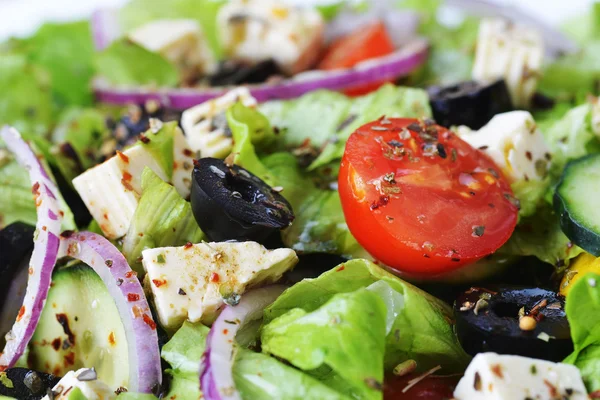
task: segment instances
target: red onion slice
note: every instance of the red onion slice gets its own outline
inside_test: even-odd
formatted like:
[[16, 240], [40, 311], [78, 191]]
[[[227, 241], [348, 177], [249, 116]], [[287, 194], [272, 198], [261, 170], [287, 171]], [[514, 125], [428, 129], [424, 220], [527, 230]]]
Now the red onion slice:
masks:
[[36, 206], [37, 217], [36, 230], [34, 237], [34, 246], [29, 265], [29, 275], [24, 299], [16, 320], [10, 331], [6, 335], [6, 345], [0, 356], [0, 371], [13, 367], [24, 352], [36, 329], [47, 296], [51, 281], [51, 275], [57, 259], [59, 247], [59, 235], [62, 218], [62, 214], [57, 197], [58, 190], [46, 171], [31, 148], [22, 138], [18, 131], [11, 127], [5, 126], [0, 132], [0, 136], [9, 150], [15, 154], [18, 161], [28, 171]]
[[156, 325], [152, 317], [149, 305], [140, 282], [120, 251], [105, 238], [98, 234], [87, 232], [80, 232], [61, 237], [61, 253], [80, 260], [92, 268], [100, 276], [114, 300], [123, 323], [129, 350], [129, 372], [130, 380], [128, 390], [134, 392], [155, 393], [161, 384], [162, 376], [160, 355]]
[[[260, 102], [276, 99], [286, 99], [295, 98], [314, 90], [321, 89], [340, 90], [398, 78], [409, 74], [426, 61], [428, 52], [428, 41], [422, 38], [416, 38], [400, 49], [389, 55], [365, 61], [352, 68], [328, 71], [314, 70], [298, 74], [291, 78], [275, 82], [247, 86], [254, 97]], [[113, 87], [101, 81], [97, 80], [94, 85], [96, 96], [100, 102], [115, 104], [141, 104], [149, 100], [155, 100], [170, 108], [183, 110], [224, 94], [232, 87], [200, 88], [167, 88], [163, 89], [138, 87], [133, 88]]]
[[241, 400], [241, 396], [235, 387], [232, 370], [237, 351], [237, 346], [235, 339], [237, 332], [247, 323], [262, 318], [264, 309], [273, 302], [286, 289], [283, 285], [274, 285], [250, 291], [244, 294], [238, 306], [227, 306], [221, 313], [213, 325], [207, 338], [207, 347], [202, 361], [200, 382], [205, 400]]

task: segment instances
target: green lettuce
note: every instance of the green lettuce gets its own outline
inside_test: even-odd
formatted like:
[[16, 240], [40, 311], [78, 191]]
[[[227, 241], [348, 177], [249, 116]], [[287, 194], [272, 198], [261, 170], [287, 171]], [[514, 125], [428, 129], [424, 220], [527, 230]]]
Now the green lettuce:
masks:
[[147, 166], [142, 173], [142, 194], [134, 214], [128, 231], [123, 241], [123, 252], [132, 268], [139, 274], [143, 275], [143, 269], [140, 258], [143, 250], [151, 248], [173, 246], [181, 246], [189, 242], [198, 244], [204, 237], [194, 218], [190, 204], [179, 195], [174, 187], [165, 182]]
[[[233, 374], [236, 385], [241, 394], [243, 399], [274, 398], [284, 400], [349, 400], [349, 399], [310, 376], [271, 357], [241, 348], [237, 355], [233, 370]], [[164, 371], [170, 378], [169, 392], [163, 397], [168, 399], [175, 398], [182, 400], [198, 400], [203, 397], [199, 389], [199, 365], [204, 352], [209, 328], [201, 324], [193, 324], [186, 321], [162, 349], [161, 356], [171, 366]]]
[[295, 214], [295, 220], [291, 227], [283, 231], [282, 238], [286, 246], [303, 253], [317, 253], [324, 252], [337, 254], [349, 257], [369, 257], [351, 234], [345, 220], [338, 191], [336, 190], [319, 188], [314, 183], [311, 176], [301, 170], [296, 159], [292, 154], [280, 152], [273, 154], [262, 159], [262, 165], [269, 170], [275, 183], [283, 188], [281, 193], [290, 203]]
[[127, 31], [133, 29], [153, 20], [160, 19], [176, 19], [180, 18], [191, 19], [198, 21], [208, 42], [210, 47], [217, 58], [221, 58], [223, 51], [222, 46], [219, 40], [219, 35], [217, 29], [217, 13], [220, 8], [225, 2], [224, 0], [172, 0], [167, 2], [160, 0], [132, 0], [120, 10], [119, 19], [122, 27]]
[[[347, 139], [360, 126], [384, 116], [391, 117], [420, 118], [432, 116], [427, 92], [421, 89], [402, 87], [397, 87], [389, 84], [383, 86], [376, 91], [364, 96], [358, 97], [353, 99], [350, 106], [346, 111], [346, 116], [341, 121], [347, 122], [331, 133], [333, 137], [325, 146], [322, 152], [308, 169], [316, 169], [342, 157]], [[311, 137], [310, 126], [301, 125], [296, 128], [305, 132], [306, 137]], [[327, 107], [322, 102], [322, 107]]]
[[178, 85], [180, 79], [179, 72], [176, 66], [159, 54], [149, 51], [142, 47], [128, 40], [120, 40], [114, 42], [107, 48], [96, 54], [94, 61], [96, 71], [114, 85], [127, 85], [131, 86], [144, 85], [148, 85], [164, 87], [174, 87]]
[[98, 110], [91, 108], [71, 108], [64, 111], [60, 118], [57, 126], [53, 132], [52, 141], [57, 145], [50, 151], [57, 154], [51, 161], [58, 169], [67, 182], [71, 182], [75, 177], [97, 164], [100, 157], [99, 152], [105, 140], [111, 137], [111, 131], [106, 127], [105, 115]]
[[23, 133], [33, 134], [42, 136], [48, 133], [55, 120], [54, 106], [51, 88], [51, 81], [49, 73], [44, 69], [31, 63], [26, 56], [18, 54], [0, 54], [0, 104], [0, 125], [10, 124]]
[[[3, 148], [3, 144], [0, 140], [0, 186], [3, 190], [0, 190], [0, 229], [14, 222], [19, 221], [32, 225], [36, 225], [37, 220], [37, 216], [35, 204], [31, 190], [29, 175], [26, 170], [18, 163], [14, 157], [7, 149]], [[61, 209], [64, 213], [61, 228], [63, 230], [75, 230], [76, 226], [73, 214], [60, 192], [56, 193]], [[51, 179], [55, 180], [46, 160], [41, 162]], [[32, 140], [29, 140], [31, 146], [36, 154], [44, 154]], [[22, 135], [28, 139], [28, 135]]]
[[144, 147], [153, 157], [159, 164], [169, 179], [173, 176], [174, 153], [174, 142], [178, 127], [178, 121], [171, 121], [173, 122], [160, 123], [158, 131], [153, 128], [146, 132], [146, 140], [139, 140], [136, 145]]
[[153, 394], [138, 393], [126, 392], [125, 392], [118, 394], [117, 399], [122, 400], [156, 400], [156, 396], [152, 395]]
[[410, 359], [417, 361], [419, 371], [423, 371], [440, 364], [446, 372], [461, 371], [469, 361], [469, 356], [464, 353], [449, 322], [452, 318], [452, 311], [446, 304], [384, 270], [371, 262], [359, 259], [349, 261], [315, 279], [306, 279], [287, 290], [270, 306], [265, 311], [265, 330], [271, 322], [295, 309], [301, 309], [310, 314], [317, 310], [333, 298], [336, 294], [354, 292], [382, 280], [395, 291], [403, 295], [404, 305], [395, 310], [396, 317], [385, 340], [385, 370], [389, 371], [401, 362]]
[[570, 326], [572, 339], [574, 344], [574, 352], [566, 358], [564, 362], [576, 365], [580, 370], [587, 388], [591, 392], [600, 390], [600, 285], [600, 274], [589, 273], [583, 279], [579, 279], [573, 286], [567, 296], [565, 309]]
[[31, 37], [22, 41], [22, 50], [27, 54], [29, 61], [35, 65], [43, 67], [47, 70], [50, 76], [53, 97], [59, 106], [70, 105], [88, 106], [94, 103], [90, 83], [94, 73], [93, 64], [94, 49], [89, 21], [84, 21], [59, 24], [53, 23], [45, 24]]
[[335, 294], [316, 310], [309, 312], [301, 308], [295, 308], [274, 319], [262, 329], [262, 351], [287, 360], [293, 365], [316, 376], [329, 375], [325, 381], [335, 389], [355, 398], [370, 399], [380, 399], [384, 373], [383, 366], [387, 310], [385, 304], [377, 294], [362, 288], [352, 292]]
[[194, 324], [186, 321], [182, 326], [173, 336], [169, 342], [165, 344], [161, 352], [162, 358], [171, 366], [164, 371], [171, 379], [170, 386], [170, 390], [164, 398], [176, 398], [182, 400], [198, 400], [203, 397], [199, 389], [199, 371], [200, 361], [204, 352], [209, 328], [201, 324]]

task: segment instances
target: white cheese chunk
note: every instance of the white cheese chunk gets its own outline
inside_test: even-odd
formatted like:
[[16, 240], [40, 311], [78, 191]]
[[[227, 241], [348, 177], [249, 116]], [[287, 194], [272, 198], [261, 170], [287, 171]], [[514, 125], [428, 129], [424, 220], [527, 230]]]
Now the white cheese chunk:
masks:
[[275, 282], [280, 279], [283, 273], [290, 269], [297, 263], [298, 259], [294, 251], [286, 248], [268, 250], [256, 242], [220, 242], [218, 243], [202, 243], [189, 246], [148, 249], [142, 252], [143, 266], [147, 273], [146, 284], [150, 286], [160, 323], [167, 329], [176, 329], [187, 319], [193, 322], [212, 322], [224, 304], [224, 298], [234, 299], [248, 288], [259, 284]]
[[150, 22], [132, 31], [128, 36], [130, 40], [150, 51], [160, 54], [175, 64], [184, 71], [194, 69], [196, 73], [210, 73], [216, 71], [216, 62], [199, 23], [195, 20], [179, 19], [164, 19]]
[[552, 400], [557, 399], [584, 400], [589, 399], [579, 371], [575, 366], [518, 356], [508, 355], [501, 355], [494, 353], [480, 353], [472, 360], [454, 393], [455, 400], [510, 400], [523, 399]]
[[[255, 107], [257, 103], [256, 99], [252, 96], [247, 88], [239, 87], [228, 92], [222, 96], [208, 101], [193, 107], [183, 112], [181, 120], [181, 124], [186, 135], [190, 148], [195, 152], [199, 152], [201, 157], [206, 157], [225, 158], [230, 152], [233, 145], [233, 141], [231, 137], [231, 132], [226, 129], [225, 113], [228, 109], [239, 101], [246, 107]], [[222, 119], [220, 126], [215, 126], [215, 119]]]
[[[53, 391], [55, 400], [64, 399], [68, 399], [71, 392], [74, 388], [78, 388], [80, 390], [87, 400], [109, 400], [114, 399], [117, 397], [114, 390], [104, 383], [96, 379], [91, 379], [96, 376], [96, 372], [92, 369], [83, 368], [76, 371], [70, 371], [56, 384], [52, 390]], [[45, 396], [42, 400], [49, 400], [49, 396]]]
[[[103, 163], [90, 169], [73, 179], [73, 185], [93, 217], [98, 223], [105, 236], [110, 239], [116, 239], [123, 236], [127, 232], [141, 193], [141, 175], [145, 167], [152, 169], [162, 180], [169, 181], [166, 173], [154, 157], [144, 146], [138, 144], [112, 157]], [[193, 167], [193, 153], [188, 147], [182, 131], [177, 128], [174, 139], [174, 160], [172, 183], [182, 197], [186, 198], [190, 195], [191, 179], [191, 174]]]
[[477, 81], [493, 81], [500, 78], [504, 78], [508, 87], [514, 105], [518, 107], [527, 107], [535, 91], [542, 67], [544, 55], [544, 43], [541, 35], [534, 29], [510, 22], [503, 19], [483, 19], [479, 28], [476, 53], [472, 75], [473, 79]]
[[514, 111], [495, 115], [490, 122], [477, 131], [472, 131], [466, 127], [458, 127], [457, 134], [473, 147], [481, 150], [490, 156], [503, 173], [507, 177], [513, 182], [525, 180], [542, 180], [546, 175], [550, 167], [551, 153], [531, 114], [525, 111]]
[[324, 22], [319, 12], [313, 8], [303, 7], [294, 7], [277, 0], [233, 0], [222, 7], [219, 11], [217, 18], [220, 35], [227, 54], [230, 58], [253, 63], [264, 60], [273, 59], [285, 72], [292, 74], [302, 71], [313, 65], [319, 55], [323, 40]]

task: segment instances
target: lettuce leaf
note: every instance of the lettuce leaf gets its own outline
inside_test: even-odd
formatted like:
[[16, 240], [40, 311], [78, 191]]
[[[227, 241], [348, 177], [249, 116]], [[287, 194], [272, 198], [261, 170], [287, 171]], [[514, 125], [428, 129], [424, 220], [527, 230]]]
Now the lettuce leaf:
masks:
[[146, 167], [142, 174], [142, 195], [135, 211], [128, 231], [123, 241], [123, 251], [131, 267], [142, 277], [144, 271], [140, 259], [143, 250], [151, 248], [171, 246], [182, 246], [188, 242], [197, 243], [203, 239], [204, 235], [198, 226], [192, 212], [191, 205], [178, 194], [175, 188], [164, 181], [150, 169]]
[[314, 279], [306, 279], [287, 290], [270, 306], [265, 311], [265, 328], [274, 320], [294, 309], [301, 309], [308, 313], [314, 312], [339, 293], [347, 293], [366, 288], [376, 282], [383, 281], [404, 297], [404, 306], [397, 311], [397, 316], [385, 341], [385, 370], [389, 371], [398, 364], [408, 359], [416, 359], [420, 372], [440, 364], [446, 372], [461, 371], [468, 362], [470, 357], [464, 353], [449, 322], [452, 318], [452, 311], [446, 304], [382, 269], [369, 261], [357, 259], [349, 261]]
[[[427, 92], [421, 89], [394, 86], [387, 84], [376, 91], [364, 96], [354, 98], [346, 111], [346, 117], [339, 120], [346, 122], [330, 133], [334, 137], [329, 140], [322, 152], [309, 168], [313, 170], [342, 157], [347, 139], [360, 126], [384, 116], [391, 117], [420, 118], [432, 116]], [[300, 125], [301, 120], [299, 118], [297, 129], [305, 132], [305, 137], [311, 137], [311, 126]], [[326, 101], [332, 98], [325, 96], [325, 102], [320, 103], [322, 107], [326, 108]], [[298, 109], [298, 115], [306, 111]], [[299, 105], [304, 104], [299, 101]]]
[[129, 2], [120, 10], [119, 17], [120, 23], [126, 32], [131, 30], [153, 20], [160, 19], [176, 19], [181, 18], [197, 20], [202, 28], [210, 47], [217, 58], [221, 58], [223, 51], [219, 38], [217, 28], [217, 13], [220, 8], [225, 2], [224, 0], [171, 0], [167, 2], [160, 0], [134, 0]]
[[48, 23], [44, 25], [31, 37], [23, 41], [22, 47], [28, 56], [29, 61], [35, 65], [43, 67], [48, 71], [51, 79], [53, 97], [59, 106], [72, 105], [87, 106], [93, 104], [93, 96], [90, 83], [94, 73], [93, 64], [93, 58], [94, 50], [89, 22], [85, 21], [65, 23]]
[[48, 133], [55, 120], [54, 107], [51, 89], [51, 81], [49, 73], [44, 69], [34, 65], [27, 60], [26, 56], [17, 54], [0, 54], [0, 104], [0, 118], [1, 124], [10, 124], [23, 133], [33, 134], [42, 136]]
[[189, 322], [185, 322], [182, 326], [164, 346], [161, 352], [161, 357], [171, 366], [164, 371], [171, 379], [169, 392], [163, 397], [168, 399], [175, 398], [182, 400], [198, 400], [203, 397], [199, 389], [199, 365], [205, 349], [209, 328], [201, 324], [193, 324]]
[[94, 61], [96, 70], [101, 76], [105, 78], [111, 83], [115, 85], [127, 85], [131, 86], [146, 85], [150, 85], [164, 87], [174, 87], [178, 85], [180, 77], [176, 66], [158, 53], [151, 52], [132, 42], [123, 39], [112, 43], [109, 47], [96, 54]]
[[155, 160], [159, 163], [169, 179], [173, 176], [174, 150], [174, 145], [176, 130], [179, 129], [177, 120], [172, 122], [160, 123], [160, 129], [156, 130], [152, 128], [146, 133], [146, 141], [139, 140], [135, 145], [142, 146], [151, 153]]
[[573, 286], [567, 296], [565, 309], [570, 325], [572, 338], [574, 345], [574, 352], [563, 361], [575, 365], [579, 368], [589, 393], [600, 389], [600, 285], [600, 274], [588, 273], [583, 279], [579, 279]]
[[330, 377], [327, 381], [333, 388], [354, 398], [371, 399], [380, 399], [384, 373], [383, 366], [387, 310], [385, 304], [377, 294], [362, 288], [352, 292], [335, 294], [316, 310], [309, 312], [301, 308], [295, 308], [274, 319], [263, 328], [261, 338], [263, 351], [287, 360], [293, 365], [311, 374], [322, 375], [322, 371], [312, 371], [319, 369], [332, 369], [328, 375], [336, 374], [336, 378]]

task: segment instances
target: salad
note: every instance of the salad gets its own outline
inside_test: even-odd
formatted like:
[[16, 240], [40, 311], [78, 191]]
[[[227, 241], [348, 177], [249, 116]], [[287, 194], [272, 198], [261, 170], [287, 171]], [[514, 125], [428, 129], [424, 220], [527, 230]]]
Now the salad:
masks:
[[137, 400], [392, 399], [504, 399], [600, 399], [600, 215], [596, 205], [600, 187], [600, 104], [598, 99], [600, 3], [562, 28], [550, 27], [531, 16], [481, 0], [334, 2], [325, 7], [297, 7], [277, 0], [175, 0], [167, 2], [133, 0], [120, 10], [99, 10], [90, 21], [43, 25], [32, 37], [8, 40], [0, 46], [0, 399]]

